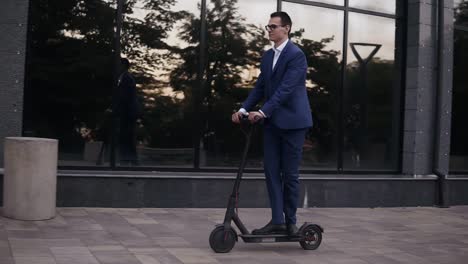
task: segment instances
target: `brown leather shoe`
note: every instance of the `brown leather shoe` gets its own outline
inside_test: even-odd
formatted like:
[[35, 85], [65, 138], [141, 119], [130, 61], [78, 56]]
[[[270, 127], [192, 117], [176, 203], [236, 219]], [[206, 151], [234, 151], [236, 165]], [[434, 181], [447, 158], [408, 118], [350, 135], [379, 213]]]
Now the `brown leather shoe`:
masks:
[[272, 224], [272, 222], [271, 220], [268, 224], [263, 227], [258, 229], [254, 229], [252, 232], [252, 234], [256, 235], [260, 235], [279, 234], [286, 234], [287, 232], [286, 225], [284, 224]]

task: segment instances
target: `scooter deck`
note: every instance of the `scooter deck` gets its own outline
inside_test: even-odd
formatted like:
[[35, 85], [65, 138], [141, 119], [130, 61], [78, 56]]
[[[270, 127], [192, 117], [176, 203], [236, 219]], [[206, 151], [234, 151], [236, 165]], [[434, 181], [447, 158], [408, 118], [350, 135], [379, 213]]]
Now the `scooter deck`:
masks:
[[295, 236], [290, 236], [286, 234], [281, 234], [261, 235], [254, 235], [250, 234], [244, 235], [240, 234], [242, 235], [239, 235], [243, 240], [246, 243], [257, 243], [278, 242], [296, 242], [303, 241], [305, 238], [299, 235]]

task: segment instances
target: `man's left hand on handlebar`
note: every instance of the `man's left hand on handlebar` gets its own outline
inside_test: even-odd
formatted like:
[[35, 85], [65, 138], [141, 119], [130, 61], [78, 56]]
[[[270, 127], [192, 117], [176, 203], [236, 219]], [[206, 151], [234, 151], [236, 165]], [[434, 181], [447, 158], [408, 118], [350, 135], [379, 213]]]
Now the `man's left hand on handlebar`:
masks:
[[249, 114], [248, 118], [251, 123], [255, 123], [258, 122], [264, 118], [264, 115], [258, 111], [251, 111], [253, 112], [249, 112]]

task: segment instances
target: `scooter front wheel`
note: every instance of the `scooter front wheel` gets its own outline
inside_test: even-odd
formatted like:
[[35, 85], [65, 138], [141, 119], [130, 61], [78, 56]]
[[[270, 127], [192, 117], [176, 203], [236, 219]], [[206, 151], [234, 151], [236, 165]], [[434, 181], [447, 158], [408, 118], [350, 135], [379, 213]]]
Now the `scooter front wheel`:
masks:
[[226, 253], [230, 251], [231, 251], [235, 244], [237, 239], [237, 234], [233, 228], [229, 228], [228, 230], [225, 230], [224, 226], [217, 226], [211, 233], [209, 239], [210, 246], [213, 250], [214, 252], [219, 253]]
[[318, 226], [314, 225], [308, 225], [302, 230], [302, 234], [301, 234], [304, 238], [304, 240], [300, 242], [301, 247], [306, 250], [313, 250], [317, 249], [320, 245], [322, 240], [322, 231]]

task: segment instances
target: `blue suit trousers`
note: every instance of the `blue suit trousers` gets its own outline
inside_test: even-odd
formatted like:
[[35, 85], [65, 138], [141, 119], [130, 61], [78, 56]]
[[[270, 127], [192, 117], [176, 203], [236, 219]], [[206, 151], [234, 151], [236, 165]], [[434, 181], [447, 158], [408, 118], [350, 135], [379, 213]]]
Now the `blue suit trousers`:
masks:
[[299, 184], [299, 168], [302, 157], [302, 149], [305, 139], [305, 134], [309, 128], [297, 129], [281, 129], [271, 124], [265, 124], [264, 131], [264, 166], [267, 186], [272, 213], [272, 220], [273, 224], [296, 224], [296, 214], [300, 191]]

